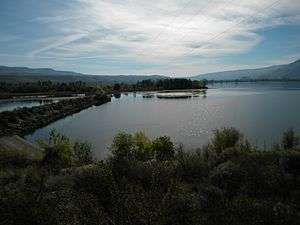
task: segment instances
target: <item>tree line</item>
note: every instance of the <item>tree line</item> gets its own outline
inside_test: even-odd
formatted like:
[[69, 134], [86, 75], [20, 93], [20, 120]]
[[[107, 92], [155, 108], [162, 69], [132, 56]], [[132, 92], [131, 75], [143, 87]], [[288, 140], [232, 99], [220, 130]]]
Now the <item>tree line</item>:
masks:
[[[171, 90], [190, 89], [201, 89], [206, 88], [206, 81], [193, 81], [189, 79], [179, 78], [174, 79], [170, 79], [152, 80], [151, 79], [140, 81], [134, 84], [121, 83], [117, 83], [109, 85], [97, 85], [87, 84], [81, 81], [66, 83], [57, 83], [49, 81], [30, 82], [24, 83], [18, 83], [0, 82], [0, 97], [5, 98], [11, 96], [8, 94], [25, 94], [44, 93], [48, 94], [55, 93], [97, 93], [101, 92], [112, 93], [119, 92], [142, 91]], [[4, 97], [4, 94], [9, 95]]]
[[0, 92], [5, 93], [37, 93], [58, 92], [67, 92], [80, 93], [93, 92], [97, 90], [98, 89], [94, 86], [88, 85], [85, 83], [80, 81], [67, 83], [57, 83], [49, 81], [40, 81], [36, 82], [16, 83], [3, 82], [0, 82]]
[[122, 83], [120, 84], [118, 83], [114, 84], [113, 89], [115, 91], [146, 91], [167, 90], [172, 90], [193, 89], [202, 89], [206, 88], [206, 84], [207, 84], [205, 80], [201, 81], [191, 80], [192, 79], [179, 78], [176, 78], [172, 79], [167, 79], [151, 80], [151, 79], [139, 81], [135, 84], [130, 85]]

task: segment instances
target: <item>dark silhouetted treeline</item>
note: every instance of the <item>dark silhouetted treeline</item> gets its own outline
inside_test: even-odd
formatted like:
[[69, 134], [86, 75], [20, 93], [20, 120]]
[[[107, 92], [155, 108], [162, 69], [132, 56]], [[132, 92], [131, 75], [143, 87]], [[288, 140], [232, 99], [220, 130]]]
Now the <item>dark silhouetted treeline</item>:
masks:
[[180, 146], [176, 147], [169, 137], [164, 136], [151, 140], [142, 133], [131, 134], [121, 133], [115, 137], [109, 151], [107, 160], [98, 160], [93, 157], [89, 143], [73, 142], [68, 138], [55, 132], [51, 133], [49, 140], [40, 142], [43, 151], [31, 158], [27, 151], [9, 152], [0, 150], [0, 208], [1, 222], [6, 225], [19, 224], [25, 225], [40, 224], [54, 225], [60, 224], [151, 225], [272, 225], [298, 225], [300, 220], [300, 155], [299, 140], [292, 129], [284, 133], [281, 143], [266, 151], [255, 149], [243, 136], [239, 131], [233, 128], [225, 128], [215, 131], [210, 143], [194, 152], [186, 152]]
[[60, 96], [67, 95], [75, 93], [84, 93], [88, 94], [101, 93], [105, 92], [109, 94], [122, 92], [158, 90], [201, 89], [206, 88], [206, 81], [193, 81], [189, 79], [183, 79], [175, 79], [147, 80], [139, 81], [135, 84], [117, 83], [111, 85], [99, 86], [87, 85], [81, 81], [69, 83], [54, 83], [50, 81], [41, 81], [33, 83], [28, 82], [26, 83], [14, 83], [0, 82], [0, 99], [10, 98], [25, 95], [34, 95], [39, 94], [56, 95]]
[[166, 79], [154, 81], [150, 80], [145, 80], [137, 83], [135, 87], [138, 90], [148, 90], [146, 89], [155, 90], [165, 90], [184, 89], [198, 89], [205, 88], [206, 86], [206, 82], [202, 81], [193, 81], [189, 79], [177, 78], [175, 79]]
[[174, 79], [167, 79], [153, 80], [149, 79], [147, 80], [139, 81], [135, 84], [130, 85], [128, 84], [121, 83], [117, 83], [112, 86], [112, 90], [121, 92], [122, 91], [146, 91], [167, 90], [173, 90], [194, 89], [201, 89], [206, 88], [206, 81], [193, 81], [189, 79], [180, 78], [176, 78]]
[[29, 83], [31, 82], [23, 83], [14, 83], [0, 82], [0, 92], [9, 93], [42, 93], [61, 92], [82, 93], [94, 92], [98, 89], [96, 87], [87, 85], [83, 82], [80, 81], [68, 83], [54, 83], [50, 81], [42, 81], [44, 82], [38, 81], [40, 82]]

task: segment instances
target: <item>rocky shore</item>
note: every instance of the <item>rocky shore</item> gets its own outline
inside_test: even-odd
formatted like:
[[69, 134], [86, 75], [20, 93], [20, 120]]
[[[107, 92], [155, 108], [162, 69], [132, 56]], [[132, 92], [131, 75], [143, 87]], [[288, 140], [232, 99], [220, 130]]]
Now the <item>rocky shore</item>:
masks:
[[105, 95], [96, 95], [82, 98], [63, 100], [59, 102], [30, 108], [25, 107], [8, 112], [0, 112], [0, 137], [5, 136], [18, 135], [23, 136], [30, 133], [51, 123], [65, 117], [81, 111], [94, 105], [100, 105], [108, 102], [111, 100], [109, 96]]

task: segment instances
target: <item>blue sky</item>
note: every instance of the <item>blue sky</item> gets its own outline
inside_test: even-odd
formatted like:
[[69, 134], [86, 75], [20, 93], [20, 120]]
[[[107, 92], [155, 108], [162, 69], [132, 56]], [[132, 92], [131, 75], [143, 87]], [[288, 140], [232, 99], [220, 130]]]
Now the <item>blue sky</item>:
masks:
[[68, 70], [90, 74], [105, 74], [109, 75], [126, 74], [161, 74], [175, 76], [187, 76], [210, 72], [218, 71], [266, 66], [291, 62], [300, 58], [300, 0], [294, 0], [163, 0], [70, 0], [66, 1], [56, 0], [0, 0], [0, 64], [11, 66], [48, 67], [60, 70]]

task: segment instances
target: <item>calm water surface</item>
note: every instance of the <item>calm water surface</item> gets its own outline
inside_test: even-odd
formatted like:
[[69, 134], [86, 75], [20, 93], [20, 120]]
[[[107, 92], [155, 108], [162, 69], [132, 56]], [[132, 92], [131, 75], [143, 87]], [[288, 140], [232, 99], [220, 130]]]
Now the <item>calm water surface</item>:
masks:
[[271, 145], [279, 140], [283, 131], [290, 127], [294, 127], [299, 133], [300, 123], [300, 83], [265, 83], [247, 84], [232, 84], [214, 85], [204, 96], [187, 99], [172, 99], [142, 98], [141, 94], [122, 95], [119, 99], [112, 98], [112, 102], [97, 107], [93, 107], [74, 115], [58, 121], [44, 128], [38, 130], [25, 138], [32, 141], [47, 137], [50, 130], [55, 129], [64, 134], [78, 140], [87, 140], [93, 144], [95, 154], [99, 157], [104, 157], [107, 152], [107, 148], [111, 143], [113, 136], [120, 131], [132, 132], [143, 131], [151, 137], [163, 135], [168, 135], [177, 143], [183, 143], [186, 149], [194, 149], [207, 143], [214, 129], [227, 126], [232, 126], [238, 128], [248, 137], [252, 144], [262, 147]]

